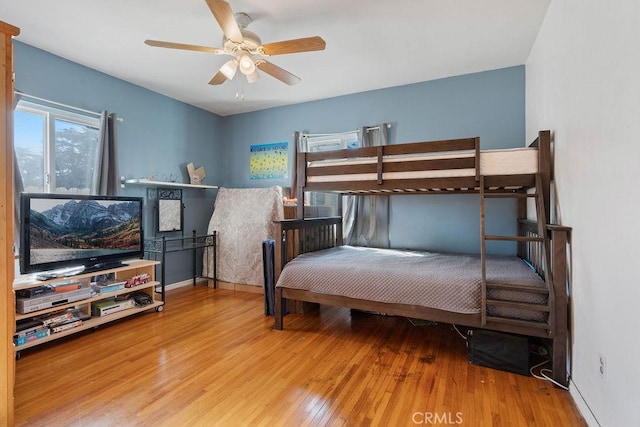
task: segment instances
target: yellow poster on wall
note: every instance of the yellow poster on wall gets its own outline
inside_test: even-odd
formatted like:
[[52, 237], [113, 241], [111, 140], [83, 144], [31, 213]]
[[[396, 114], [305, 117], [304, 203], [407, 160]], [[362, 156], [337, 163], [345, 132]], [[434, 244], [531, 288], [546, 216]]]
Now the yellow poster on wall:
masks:
[[280, 142], [276, 143], [255, 145], [250, 146], [250, 179], [284, 179], [288, 177], [288, 142]]

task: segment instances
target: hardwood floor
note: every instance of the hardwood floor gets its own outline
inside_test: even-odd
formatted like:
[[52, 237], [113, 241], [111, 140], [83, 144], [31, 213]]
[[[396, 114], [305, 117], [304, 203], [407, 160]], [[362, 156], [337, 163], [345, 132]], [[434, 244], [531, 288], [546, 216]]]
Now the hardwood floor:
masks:
[[168, 291], [166, 309], [161, 313], [149, 312], [93, 331], [24, 351], [16, 364], [15, 410], [16, 426], [106, 426], [315, 425], [355, 425], [400, 426], [460, 424], [470, 426], [585, 426], [568, 393], [540, 380], [468, 364], [465, 343], [449, 325], [412, 326], [407, 319], [358, 313], [342, 308], [324, 307], [310, 314], [285, 316], [285, 331], [273, 331], [273, 318], [264, 316], [262, 295], [190, 286]]

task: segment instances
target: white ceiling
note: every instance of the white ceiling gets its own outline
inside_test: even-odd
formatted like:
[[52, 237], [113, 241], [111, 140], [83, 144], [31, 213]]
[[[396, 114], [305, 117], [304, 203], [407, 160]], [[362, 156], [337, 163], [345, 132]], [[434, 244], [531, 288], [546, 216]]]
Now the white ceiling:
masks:
[[222, 32], [204, 0], [120, 0], [98, 1], [76, 0], [1, 0], [0, 19], [21, 28], [20, 41], [132, 83], [223, 116], [452, 76], [524, 64], [527, 58], [551, 0], [229, 0], [233, 12], [246, 12], [255, 20], [247, 28], [259, 35], [264, 43], [318, 35], [326, 40], [326, 49], [322, 51], [273, 56], [268, 60], [302, 78], [298, 85], [288, 86], [263, 73], [258, 81], [250, 85], [244, 82], [244, 101], [235, 100], [239, 85], [237, 78], [217, 87], [207, 83], [229, 57], [198, 52], [150, 47], [143, 43], [146, 38], [222, 48]]

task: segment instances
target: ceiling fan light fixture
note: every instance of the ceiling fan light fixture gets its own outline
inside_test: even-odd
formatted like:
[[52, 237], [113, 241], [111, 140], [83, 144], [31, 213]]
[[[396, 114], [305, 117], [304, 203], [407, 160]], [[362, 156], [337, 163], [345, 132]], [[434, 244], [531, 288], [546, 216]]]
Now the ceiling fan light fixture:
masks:
[[[238, 69], [245, 77], [249, 84], [259, 80], [261, 72], [291, 86], [300, 82], [300, 78], [270, 62], [265, 61], [261, 56], [268, 56], [324, 50], [326, 45], [325, 41], [319, 36], [310, 37], [279, 41], [263, 45], [259, 36], [251, 31], [247, 30], [247, 26], [252, 22], [252, 18], [246, 13], [240, 13], [234, 14], [228, 0], [206, 0], [207, 4], [223, 33], [222, 38], [222, 48], [204, 46], [155, 40], [145, 40], [145, 44], [156, 47], [195, 51], [232, 56], [232, 59], [223, 64], [219, 70], [209, 82], [210, 85], [220, 85], [239, 76]], [[242, 88], [244, 84], [244, 79], [236, 79], [236, 83]], [[237, 95], [238, 99], [243, 99], [244, 95], [241, 88]]]
[[227, 61], [220, 69], [220, 72], [225, 75], [226, 79], [232, 80], [235, 75], [236, 72], [238, 67], [238, 64], [235, 59]]
[[254, 66], [254, 71], [253, 73], [246, 76], [248, 83], [252, 83], [258, 80], [260, 76], [256, 69], [255, 68]]
[[253, 60], [249, 55], [245, 53], [240, 56], [238, 60], [240, 70], [243, 74], [247, 76], [251, 75], [255, 72], [256, 68], [256, 66]]

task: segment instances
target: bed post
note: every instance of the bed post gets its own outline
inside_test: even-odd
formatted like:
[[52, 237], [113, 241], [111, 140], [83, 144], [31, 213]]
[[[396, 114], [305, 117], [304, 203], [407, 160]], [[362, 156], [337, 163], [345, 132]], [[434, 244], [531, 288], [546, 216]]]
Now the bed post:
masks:
[[277, 330], [283, 330], [283, 316], [284, 318], [283, 309], [283, 303], [282, 292], [280, 288], [275, 288], [275, 319], [274, 328]]
[[552, 332], [553, 336], [552, 353], [552, 369], [554, 380], [564, 386], [568, 385], [567, 367], [568, 351], [568, 293], [567, 274], [568, 270], [567, 257], [567, 249], [571, 228], [562, 226], [551, 225], [547, 227], [551, 231], [552, 253], [553, 302], [552, 312], [554, 317], [552, 320]]
[[[276, 233], [274, 253], [273, 285], [275, 286], [282, 270], [283, 265], [286, 261], [286, 240], [282, 224], [282, 222], [278, 221], [276, 223]], [[282, 330], [283, 328], [283, 309], [281, 290], [275, 287], [275, 302], [274, 306], [275, 324], [275, 329]]]
[[542, 192], [546, 217], [547, 221], [551, 221], [550, 185], [552, 172], [551, 159], [551, 138], [549, 130], [544, 130], [539, 132], [538, 140], [538, 157], [539, 173], [542, 183]]
[[275, 222], [276, 228], [276, 235], [274, 239], [275, 244], [274, 249], [274, 285], [278, 279], [284, 263], [283, 252], [283, 247], [286, 245], [283, 241], [284, 237], [282, 224], [279, 220]]
[[[278, 237], [275, 241], [275, 254], [274, 279], [272, 283], [276, 284], [286, 263], [301, 254], [342, 245], [342, 219], [338, 217], [325, 217], [302, 220], [290, 220], [276, 221]], [[309, 310], [309, 305], [318, 305], [313, 303], [290, 299], [284, 294], [281, 289], [276, 287], [275, 294], [275, 329], [283, 329], [283, 318], [285, 313], [303, 313]]]
[[304, 188], [306, 185], [306, 152], [298, 152], [296, 160], [296, 169], [297, 189], [296, 194], [297, 200], [296, 219], [304, 219]]
[[480, 138], [475, 136], [474, 141], [475, 150], [474, 155], [475, 156], [474, 163], [475, 175], [475, 179], [478, 183], [480, 180], [480, 173], [481, 175], [480, 166]]

